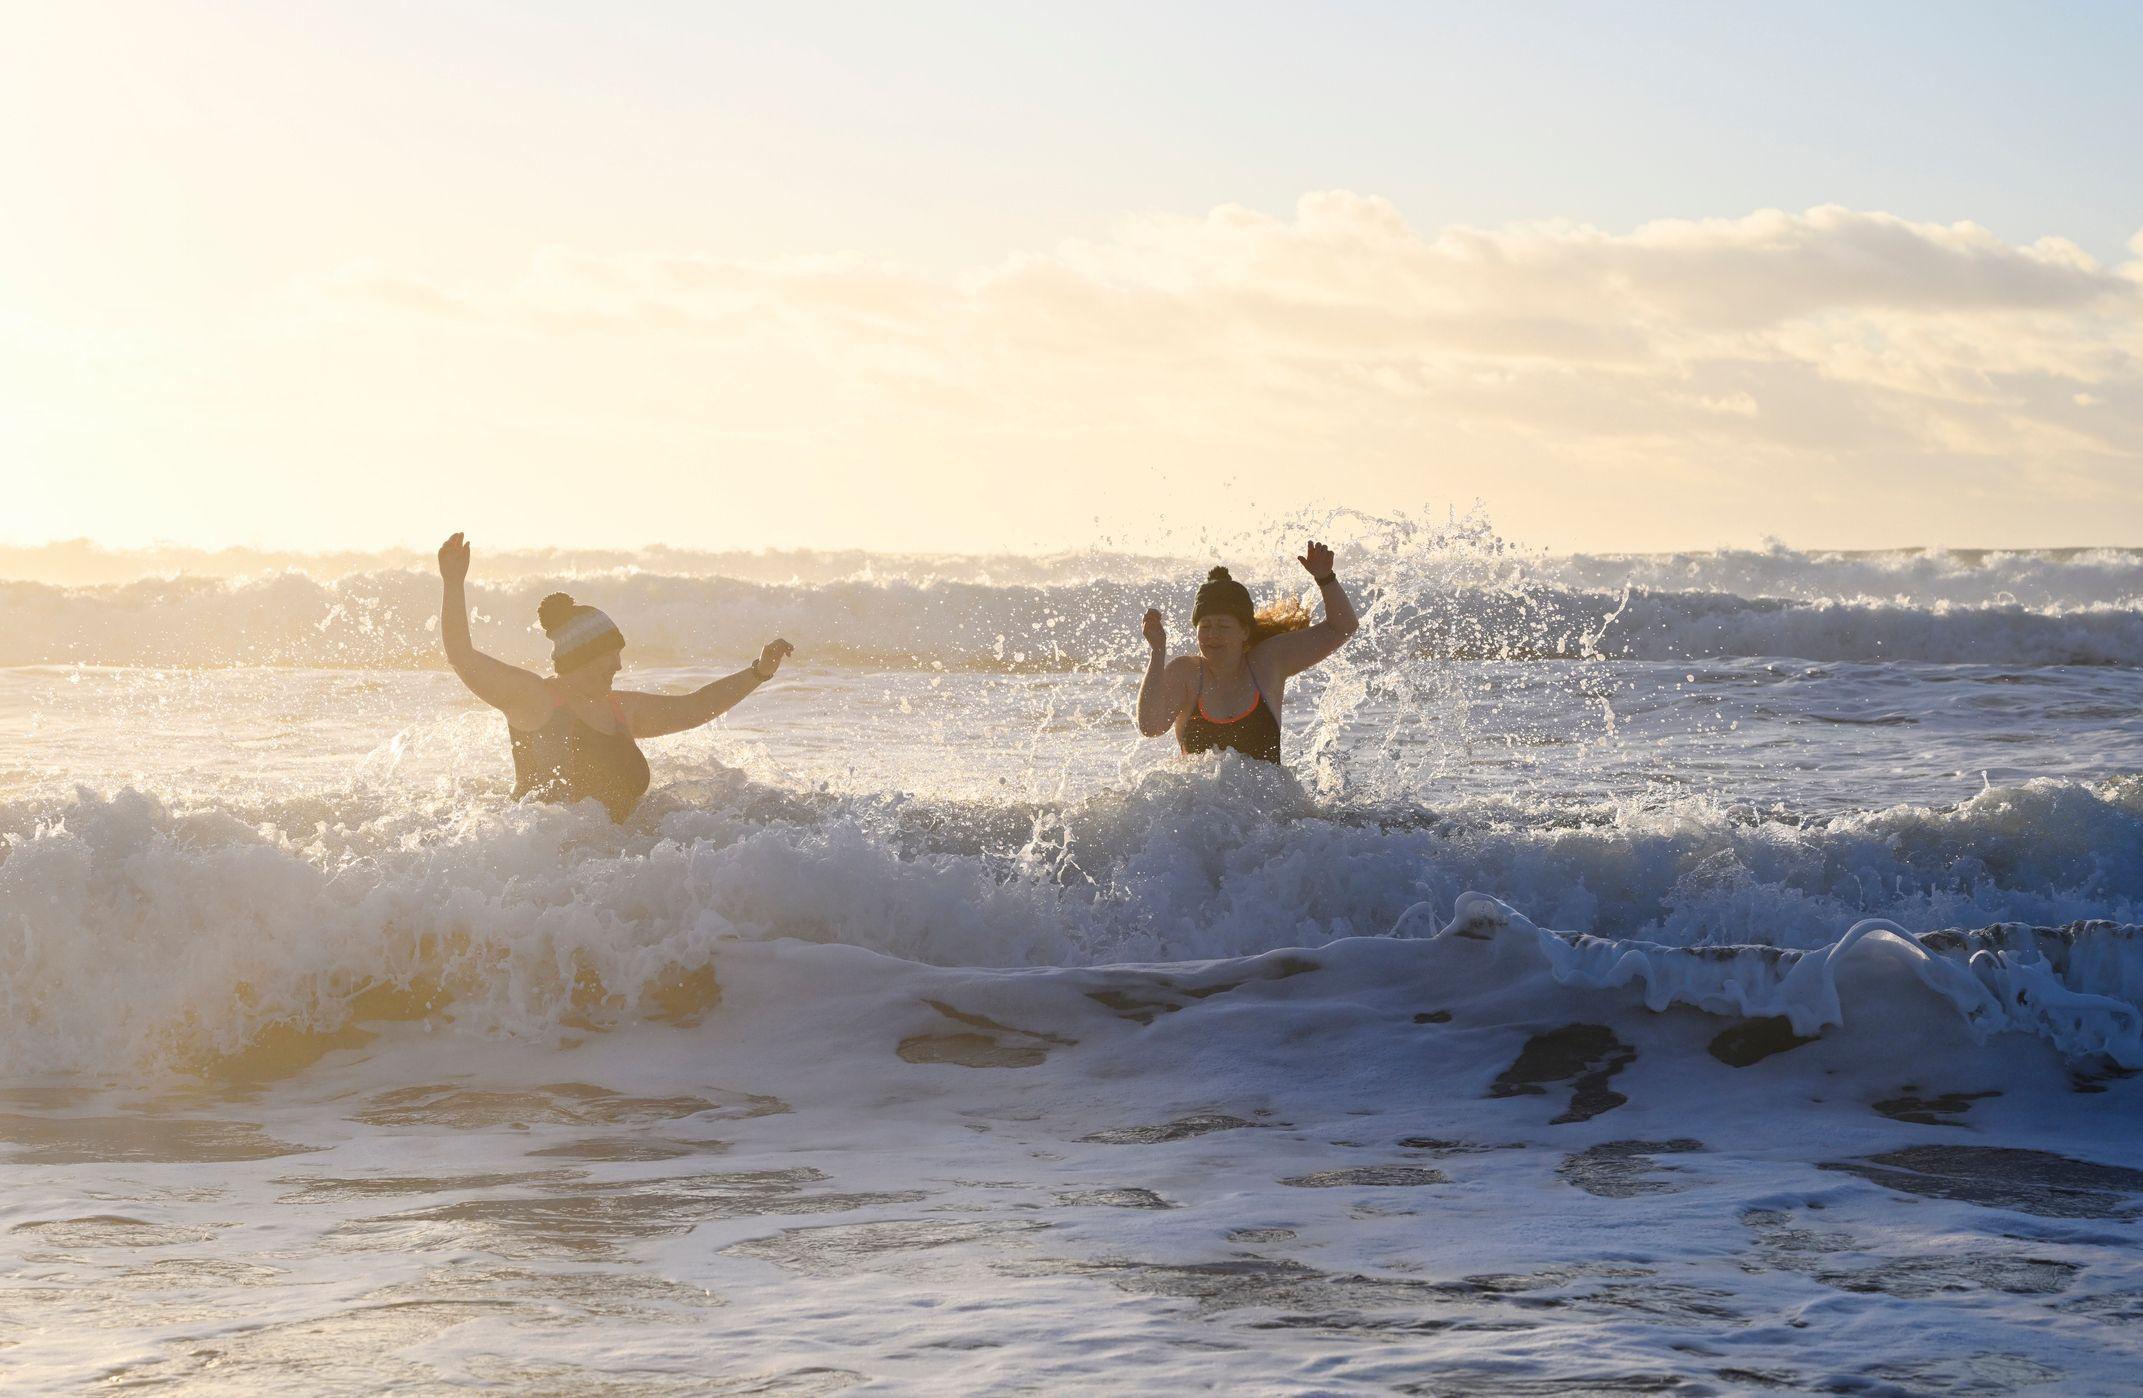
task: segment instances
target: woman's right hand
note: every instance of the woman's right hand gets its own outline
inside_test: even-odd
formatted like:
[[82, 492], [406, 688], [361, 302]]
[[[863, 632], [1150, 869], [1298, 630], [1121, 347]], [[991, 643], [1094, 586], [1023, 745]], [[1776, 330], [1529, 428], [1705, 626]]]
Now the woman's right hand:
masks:
[[1167, 635], [1162, 615], [1158, 609], [1149, 609], [1145, 614], [1143, 621], [1143, 635], [1150, 647], [1156, 651], [1165, 651], [1167, 643]]
[[470, 547], [461, 532], [456, 532], [441, 545], [438, 552], [439, 567], [443, 580], [450, 584], [464, 581], [469, 570], [471, 554]]
[[777, 638], [764, 646], [760, 655], [753, 663], [752, 667], [762, 680], [770, 678], [777, 672], [783, 660], [793, 654], [795, 648], [784, 639]]

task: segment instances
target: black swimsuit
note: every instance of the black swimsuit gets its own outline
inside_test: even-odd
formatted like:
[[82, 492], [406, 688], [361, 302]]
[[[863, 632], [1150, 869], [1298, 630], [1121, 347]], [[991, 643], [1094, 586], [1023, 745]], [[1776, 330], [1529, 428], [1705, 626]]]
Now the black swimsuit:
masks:
[[616, 730], [607, 733], [592, 726], [567, 707], [563, 695], [552, 693], [553, 711], [545, 723], [533, 731], [508, 725], [516, 774], [515, 797], [531, 796], [544, 802], [569, 803], [592, 797], [604, 803], [615, 821], [624, 821], [650, 785], [650, 769], [632, 737], [619, 696], [612, 694], [609, 701]]
[[1177, 724], [1177, 735], [1182, 753], [1193, 754], [1219, 749], [1233, 750], [1251, 758], [1279, 764], [1281, 760], [1281, 732], [1278, 720], [1270, 706], [1266, 705], [1253, 677], [1253, 695], [1249, 708], [1229, 719], [1215, 719], [1206, 712], [1203, 703], [1204, 664], [1201, 660], [1198, 694], [1192, 711], [1182, 717]]

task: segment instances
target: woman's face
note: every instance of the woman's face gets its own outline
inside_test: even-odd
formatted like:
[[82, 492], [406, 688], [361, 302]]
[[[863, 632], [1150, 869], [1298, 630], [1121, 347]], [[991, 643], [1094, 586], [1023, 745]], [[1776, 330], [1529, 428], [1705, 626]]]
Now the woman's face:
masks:
[[574, 684], [598, 691], [608, 689], [612, 679], [622, 670], [621, 649], [612, 649], [596, 656], [571, 670], [565, 678], [569, 678]]
[[1231, 615], [1209, 614], [1196, 623], [1197, 644], [1201, 655], [1210, 660], [1229, 660], [1241, 652], [1245, 637], [1245, 631], [1239, 619]]

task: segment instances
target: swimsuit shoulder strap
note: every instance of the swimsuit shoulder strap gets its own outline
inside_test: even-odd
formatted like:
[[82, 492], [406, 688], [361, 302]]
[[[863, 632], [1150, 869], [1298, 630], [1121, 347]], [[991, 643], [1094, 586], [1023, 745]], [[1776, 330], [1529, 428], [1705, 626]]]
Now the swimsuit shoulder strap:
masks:
[[1199, 690], [1195, 703], [1195, 711], [1198, 717], [1208, 723], [1226, 726], [1240, 721], [1254, 714], [1262, 704], [1262, 692], [1254, 673], [1250, 672], [1253, 685], [1253, 694], [1250, 704], [1232, 718], [1224, 719], [1215, 718], [1204, 708], [1202, 694], [1205, 666], [1201, 657]]
[[[624, 709], [622, 695], [612, 690], [608, 695], [608, 705], [615, 727], [612, 733], [604, 735], [603, 730], [595, 728], [577, 713], [569, 708], [565, 710], [574, 721], [604, 736], [630, 736], [630, 725]], [[554, 685], [551, 689], [553, 713], [566, 706], [566, 695]]]
[[[1198, 682], [1196, 694], [1198, 699], [1202, 702], [1203, 683], [1206, 672], [1206, 665], [1201, 656], [1199, 660]], [[1246, 659], [1246, 671], [1252, 680], [1254, 698], [1262, 698], [1262, 692], [1254, 671], [1248, 665]]]

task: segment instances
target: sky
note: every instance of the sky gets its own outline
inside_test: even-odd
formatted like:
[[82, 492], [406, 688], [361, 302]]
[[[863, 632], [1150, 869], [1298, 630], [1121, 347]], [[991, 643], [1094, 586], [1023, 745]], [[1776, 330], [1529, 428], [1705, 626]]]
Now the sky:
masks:
[[1428, 513], [1481, 504], [1508, 538], [1549, 549], [2143, 544], [2143, 8], [2127, 4], [1471, 5], [1062, 4], [0, 3], [0, 540], [345, 549], [428, 543], [456, 528], [497, 546], [853, 547], [976, 552], [1151, 544], [1313, 510]]

